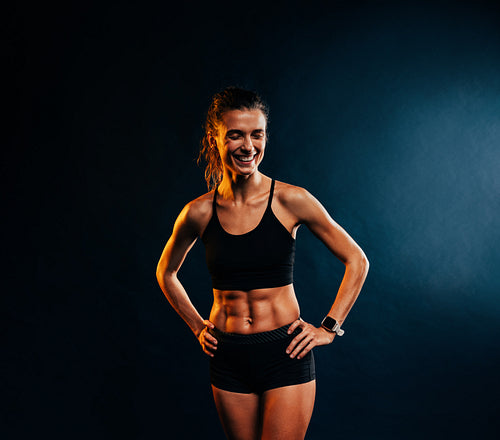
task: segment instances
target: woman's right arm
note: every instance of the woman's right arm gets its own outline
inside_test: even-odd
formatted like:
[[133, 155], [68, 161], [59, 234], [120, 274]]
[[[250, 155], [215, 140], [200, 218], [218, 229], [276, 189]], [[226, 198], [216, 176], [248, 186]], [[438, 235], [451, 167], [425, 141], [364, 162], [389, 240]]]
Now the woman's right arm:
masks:
[[184, 206], [174, 225], [173, 231], [163, 251], [157, 267], [156, 274], [158, 282], [164, 294], [172, 306], [180, 316], [189, 326], [199, 341], [205, 353], [211, 356], [216, 348], [217, 340], [207, 331], [207, 327], [211, 328], [215, 327], [211, 322], [202, 318], [192, 303], [187, 293], [177, 277], [178, 272], [187, 254], [194, 244], [199, 234], [202, 221], [196, 200]]

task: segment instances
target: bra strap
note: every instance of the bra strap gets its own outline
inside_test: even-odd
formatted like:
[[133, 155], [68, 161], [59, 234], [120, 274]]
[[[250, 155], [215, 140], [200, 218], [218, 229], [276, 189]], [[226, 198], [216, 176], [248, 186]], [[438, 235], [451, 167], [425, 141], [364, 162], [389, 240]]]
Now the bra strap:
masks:
[[272, 181], [271, 185], [269, 198], [268, 203], [268, 208], [272, 207], [271, 206], [273, 195], [274, 191], [275, 181], [273, 178]]
[[213, 202], [213, 210], [215, 213], [216, 205], [216, 201], [217, 193], [219, 185], [217, 185], [214, 191]]

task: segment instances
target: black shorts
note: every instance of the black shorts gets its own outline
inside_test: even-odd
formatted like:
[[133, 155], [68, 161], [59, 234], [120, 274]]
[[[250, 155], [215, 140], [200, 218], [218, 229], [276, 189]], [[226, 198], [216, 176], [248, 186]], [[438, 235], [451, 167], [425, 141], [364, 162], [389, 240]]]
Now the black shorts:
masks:
[[302, 329], [297, 329], [288, 336], [287, 331], [290, 324], [274, 330], [261, 333], [244, 335], [224, 332], [217, 329], [210, 329], [209, 332], [218, 340], [217, 349], [214, 356], [210, 358], [210, 379], [213, 386], [223, 390], [241, 393], [261, 393], [270, 389], [309, 382], [315, 379], [315, 364], [312, 350], [300, 359], [289, 357], [285, 350], [291, 341]]

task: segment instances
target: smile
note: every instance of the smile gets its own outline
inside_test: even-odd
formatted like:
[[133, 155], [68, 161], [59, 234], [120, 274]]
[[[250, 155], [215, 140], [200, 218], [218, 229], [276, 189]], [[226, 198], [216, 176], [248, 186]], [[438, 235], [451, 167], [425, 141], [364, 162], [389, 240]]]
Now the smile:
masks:
[[246, 163], [252, 162], [256, 155], [255, 154], [250, 156], [244, 155], [233, 155], [238, 161]]

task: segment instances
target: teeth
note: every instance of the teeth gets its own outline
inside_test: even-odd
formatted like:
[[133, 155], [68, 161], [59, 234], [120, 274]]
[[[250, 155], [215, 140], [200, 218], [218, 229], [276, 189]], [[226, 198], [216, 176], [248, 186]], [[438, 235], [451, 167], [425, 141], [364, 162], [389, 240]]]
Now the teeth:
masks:
[[235, 157], [240, 161], [245, 162], [251, 162], [253, 160], [254, 156], [240, 156], [236, 155]]

